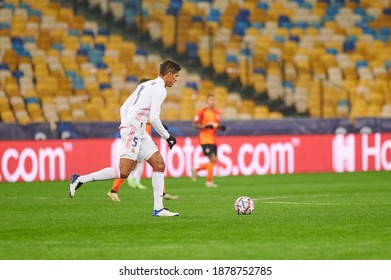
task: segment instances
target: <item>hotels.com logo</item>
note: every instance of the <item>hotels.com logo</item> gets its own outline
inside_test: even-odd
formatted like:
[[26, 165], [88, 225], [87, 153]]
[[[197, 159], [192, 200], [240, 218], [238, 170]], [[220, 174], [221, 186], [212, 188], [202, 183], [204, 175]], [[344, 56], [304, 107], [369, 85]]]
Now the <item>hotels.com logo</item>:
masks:
[[44, 148], [36, 148], [38, 149], [28, 148], [19, 149], [11, 148], [5, 149], [3, 154], [1, 156], [1, 168], [0, 181], [4, 180], [10, 182], [15, 182], [21, 179], [27, 182], [35, 181], [40, 180], [38, 181], [56, 180], [57, 173], [60, 180], [65, 180], [66, 159], [64, 147], [58, 147], [54, 148], [48, 147]]
[[[241, 143], [234, 148], [234, 143], [222, 143], [218, 145], [218, 154], [219, 164], [215, 165], [215, 174], [220, 176], [237, 175], [247, 175], [256, 174], [260, 175], [267, 174], [292, 174], [295, 170], [295, 148], [300, 146], [300, 139], [292, 136], [291, 141], [283, 142], [277, 141], [269, 144], [261, 143]], [[166, 141], [163, 139], [156, 141], [160, 152], [165, 160], [166, 166], [166, 173], [173, 177], [190, 176], [192, 167], [201, 165], [209, 160], [203, 154], [202, 149], [197, 140], [194, 143], [190, 137], [185, 137], [183, 144], [179, 143], [169, 150]], [[111, 149], [111, 166], [117, 166], [119, 161], [119, 155], [121, 140], [117, 139], [112, 142]], [[150, 177], [152, 172], [151, 168], [147, 163], [146, 168], [146, 176]], [[204, 175], [201, 171], [199, 175]]]
[[[391, 170], [391, 139], [382, 139], [380, 133], [375, 134], [353, 135], [336, 135], [332, 141], [333, 159], [333, 169], [337, 172], [342, 172], [346, 171], [350, 172], [362, 170], [367, 171], [370, 169], [368, 165], [373, 164], [374, 168], [373, 169], [377, 171], [382, 169], [387, 170]], [[356, 137], [361, 137], [361, 146], [357, 146], [356, 142], [358, 142]], [[355, 159], [359, 155], [361, 155], [361, 162]]]

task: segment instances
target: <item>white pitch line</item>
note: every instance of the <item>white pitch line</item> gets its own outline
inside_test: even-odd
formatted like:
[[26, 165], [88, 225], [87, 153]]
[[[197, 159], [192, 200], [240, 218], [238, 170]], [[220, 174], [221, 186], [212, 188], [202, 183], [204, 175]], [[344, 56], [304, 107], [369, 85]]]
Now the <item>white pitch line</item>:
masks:
[[346, 205], [346, 203], [325, 203], [307, 202], [291, 202], [273, 201], [263, 201], [260, 203], [275, 204], [282, 204], [299, 205]]

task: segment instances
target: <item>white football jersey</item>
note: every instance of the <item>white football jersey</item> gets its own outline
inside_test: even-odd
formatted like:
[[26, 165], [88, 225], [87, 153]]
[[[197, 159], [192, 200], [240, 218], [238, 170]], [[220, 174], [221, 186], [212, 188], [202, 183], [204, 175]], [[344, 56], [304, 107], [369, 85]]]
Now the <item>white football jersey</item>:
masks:
[[121, 123], [120, 128], [134, 126], [137, 130], [141, 129], [145, 131], [145, 125], [149, 119], [153, 127], [160, 136], [165, 139], [169, 138], [169, 133], [163, 126], [160, 117], [161, 106], [166, 97], [167, 93], [164, 81], [160, 76], [155, 79], [147, 81], [138, 85], [136, 89], [126, 100], [120, 109]]

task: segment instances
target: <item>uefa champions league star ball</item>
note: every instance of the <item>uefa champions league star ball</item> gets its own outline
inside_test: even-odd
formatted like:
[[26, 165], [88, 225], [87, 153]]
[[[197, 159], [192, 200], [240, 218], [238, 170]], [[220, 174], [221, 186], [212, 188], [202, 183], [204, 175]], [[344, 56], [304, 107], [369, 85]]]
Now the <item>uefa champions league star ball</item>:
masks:
[[235, 212], [240, 215], [248, 215], [253, 213], [254, 209], [254, 204], [253, 200], [249, 197], [245, 196], [240, 196], [235, 202], [234, 206]]

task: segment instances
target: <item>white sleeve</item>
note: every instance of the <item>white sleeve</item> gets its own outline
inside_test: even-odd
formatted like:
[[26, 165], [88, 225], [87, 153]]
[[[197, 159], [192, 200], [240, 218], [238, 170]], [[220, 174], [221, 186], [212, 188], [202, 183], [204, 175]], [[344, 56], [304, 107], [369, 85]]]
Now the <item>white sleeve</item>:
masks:
[[160, 119], [160, 114], [161, 106], [166, 97], [167, 92], [164, 90], [161, 91], [157, 92], [155, 96], [152, 99], [150, 114], [150, 121], [153, 127], [160, 136], [165, 139], [168, 139], [170, 135], [169, 135], [168, 131], [164, 128]]

